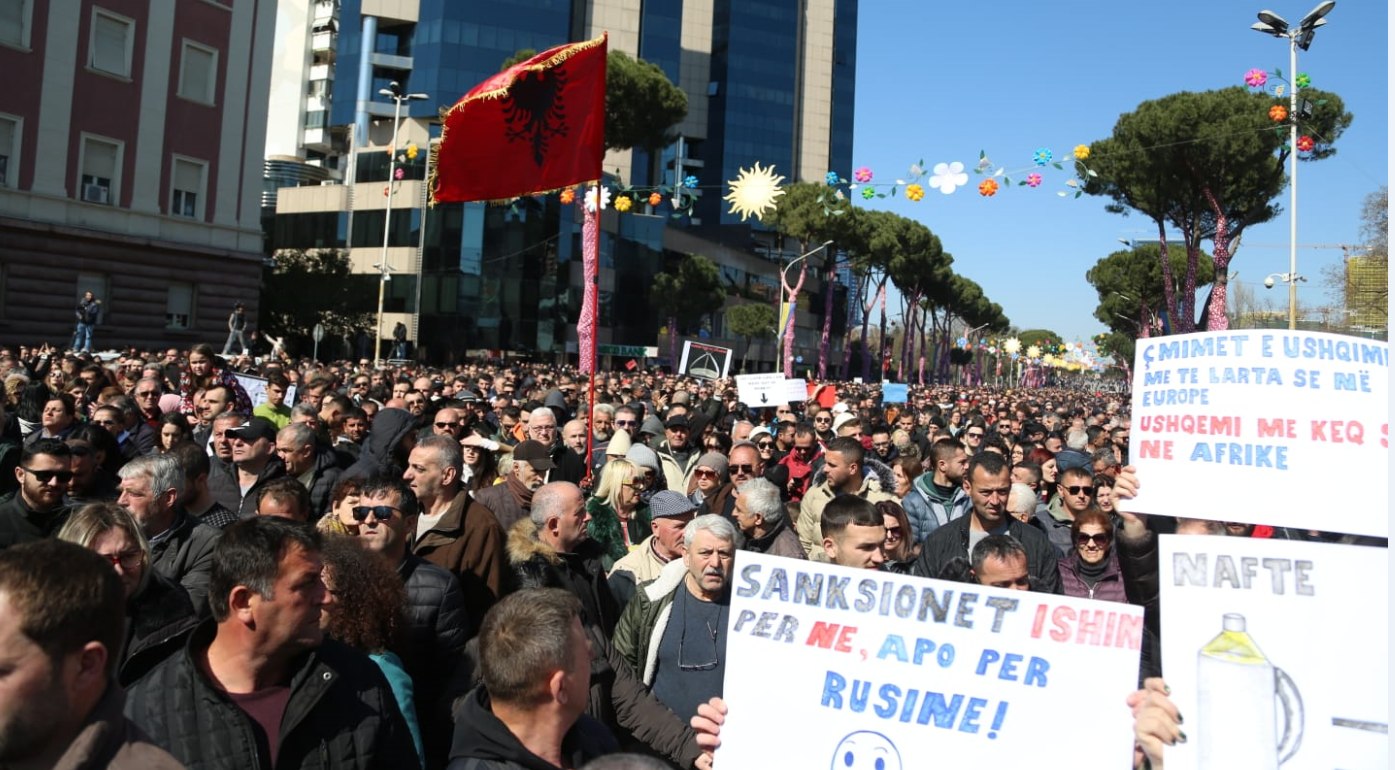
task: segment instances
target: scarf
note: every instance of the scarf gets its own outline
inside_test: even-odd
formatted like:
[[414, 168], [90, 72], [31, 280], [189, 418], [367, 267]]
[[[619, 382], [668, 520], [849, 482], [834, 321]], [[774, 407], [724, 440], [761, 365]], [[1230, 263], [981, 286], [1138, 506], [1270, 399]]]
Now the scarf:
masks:
[[510, 474], [506, 478], [505, 483], [511, 493], [518, 504], [525, 510], [531, 510], [531, 503], [533, 495], [533, 491], [517, 479], [516, 475]]
[[1109, 566], [1110, 559], [1108, 555], [1096, 564], [1090, 564], [1086, 562], [1076, 554], [1077, 570], [1083, 582], [1092, 587], [1099, 582]]

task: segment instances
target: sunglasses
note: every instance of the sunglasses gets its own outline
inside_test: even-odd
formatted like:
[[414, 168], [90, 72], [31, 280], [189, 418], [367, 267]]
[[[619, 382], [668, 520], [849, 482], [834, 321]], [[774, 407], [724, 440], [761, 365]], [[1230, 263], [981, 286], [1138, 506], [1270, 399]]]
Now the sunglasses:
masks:
[[142, 392], [138, 392], [134, 395], [139, 398], [156, 398], [161, 394], [157, 391], [144, 391]]
[[762, 441], [757, 443], [757, 447], [760, 449], [768, 449], [773, 448], [775, 442], [771, 441]]
[[141, 565], [144, 560], [144, 552], [140, 550], [133, 550], [112, 554], [98, 554], [105, 560], [109, 562], [114, 566], [119, 566], [124, 570], [132, 570]]
[[970, 431], [966, 435], [971, 438], [982, 438], [985, 434], [982, 432], [977, 432]]
[[457, 422], [435, 422], [434, 424], [436, 428], [443, 429], [457, 427], [461, 424]]
[[703, 478], [716, 478], [718, 474], [714, 470], [699, 468], [694, 471], [695, 476]]
[[828, 418], [815, 418], [815, 423], [828, 423], [832, 420]]
[[795, 446], [793, 450], [802, 454], [809, 454], [814, 453], [815, 447], [811, 446], [805, 447]]
[[616, 426], [624, 427], [628, 427], [636, 425], [638, 421], [632, 420], [618, 420], [613, 421]]
[[27, 468], [21, 468], [24, 472], [32, 476], [41, 484], [46, 484], [55, 478], [61, 483], [68, 483], [74, 475], [72, 471], [68, 470], [35, 470]]
[[1112, 534], [1107, 533], [1092, 534], [1078, 533], [1075, 538], [1075, 542], [1078, 547], [1086, 547], [1092, 542], [1101, 547], [1108, 546], [1112, 539]]
[[756, 472], [756, 466], [752, 464], [732, 464], [728, 467], [733, 474], [752, 475]]
[[400, 510], [392, 506], [382, 505], [374, 506], [357, 506], [353, 507], [351, 512], [354, 519], [359, 522], [365, 521], [370, 514], [379, 522], [384, 522], [390, 520], [394, 514]]
[[886, 540], [899, 540], [902, 536], [902, 529], [899, 525], [895, 527], [890, 527], [886, 528]]
[[1062, 489], [1071, 496], [1085, 494], [1089, 496], [1094, 496], [1094, 488], [1091, 486], [1063, 486]]

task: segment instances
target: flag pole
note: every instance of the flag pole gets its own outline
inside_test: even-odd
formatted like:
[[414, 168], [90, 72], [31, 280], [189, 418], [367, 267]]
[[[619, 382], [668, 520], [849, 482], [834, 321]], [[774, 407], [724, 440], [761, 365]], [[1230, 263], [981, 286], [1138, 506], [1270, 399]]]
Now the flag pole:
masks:
[[[604, 139], [603, 132], [597, 138], [595, 175], [595, 206], [583, 208], [583, 295], [582, 318], [578, 328], [589, 332], [578, 348], [580, 368], [588, 377], [585, 421], [586, 433], [585, 473], [582, 483], [589, 487], [592, 480], [594, 441], [593, 421], [595, 410], [595, 382], [597, 378], [598, 280], [599, 249], [600, 245], [601, 189], [603, 177]], [[604, 85], [608, 61], [608, 33], [602, 33], [602, 82]]]

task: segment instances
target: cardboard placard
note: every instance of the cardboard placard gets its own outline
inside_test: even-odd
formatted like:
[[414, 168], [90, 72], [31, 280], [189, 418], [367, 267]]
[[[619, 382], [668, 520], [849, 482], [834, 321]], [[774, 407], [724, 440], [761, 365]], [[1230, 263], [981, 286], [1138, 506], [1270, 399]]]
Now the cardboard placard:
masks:
[[1236, 330], [1164, 337], [1137, 341], [1133, 390], [1130, 459], [1138, 469], [1140, 495], [1119, 504], [1124, 510], [1387, 537], [1389, 528], [1387, 484], [1330, 484], [1321, 493], [1321, 505], [1297, 505], [1297, 501], [1311, 499], [1314, 482], [1338, 474], [1343, 478], [1377, 480], [1388, 474], [1388, 343], [1324, 333], [1275, 330]]
[[[236, 378], [247, 393], [254, 409], [267, 401], [266, 390], [267, 379], [253, 375], [235, 374]], [[289, 384], [283, 404], [293, 405], [297, 388], [296, 384]]]
[[[729, 709], [716, 759], [718, 766], [744, 768], [881, 768], [887, 770], [1000, 762], [1010, 767], [1030, 758], [1043, 767], [1129, 767], [1133, 743], [1132, 718], [1124, 700], [1136, 687], [1143, 627], [1141, 607], [928, 579], [741, 552], [735, 563], [723, 696]], [[1062, 718], [1087, 713], [1088, 719]]]
[[805, 379], [785, 379], [783, 373], [773, 372], [735, 376], [739, 400], [752, 408], [772, 407], [790, 402], [803, 403], [807, 395], [808, 387]]
[[682, 375], [711, 380], [723, 379], [728, 376], [733, 354], [732, 349], [691, 340], [684, 340], [678, 373]]

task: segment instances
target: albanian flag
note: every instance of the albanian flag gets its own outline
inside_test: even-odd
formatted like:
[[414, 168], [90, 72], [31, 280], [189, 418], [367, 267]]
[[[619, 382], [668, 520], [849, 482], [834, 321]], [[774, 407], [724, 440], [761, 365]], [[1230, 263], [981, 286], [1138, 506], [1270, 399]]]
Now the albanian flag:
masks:
[[506, 199], [553, 190], [601, 177], [603, 150], [607, 39], [604, 35], [593, 40], [563, 45], [545, 51], [494, 76], [476, 86], [447, 111], [431, 184], [432, 203]]

